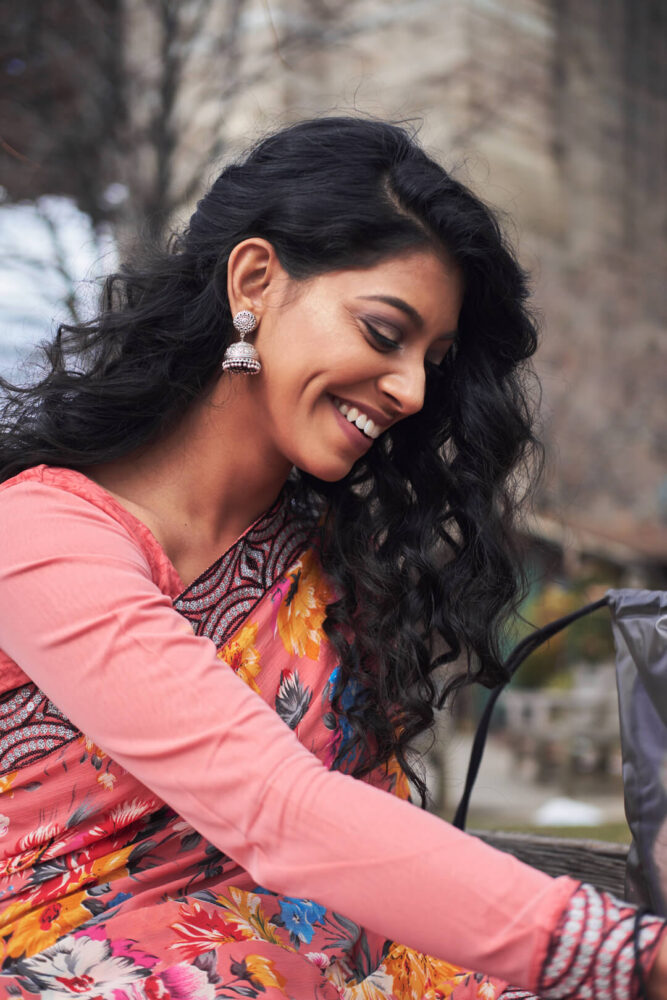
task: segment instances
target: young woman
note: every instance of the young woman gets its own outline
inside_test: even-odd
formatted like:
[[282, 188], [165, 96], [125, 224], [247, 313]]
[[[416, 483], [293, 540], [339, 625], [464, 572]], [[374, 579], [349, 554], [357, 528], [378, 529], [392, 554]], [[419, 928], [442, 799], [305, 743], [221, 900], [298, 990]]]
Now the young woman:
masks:
[[664, 997], [665, 924], [567, 878], [552, 880], [407, 803], [406, 773], [420, 784], [407, 752], [412, 738], [429, 726], [442, 684], [433, 671], [467, 654], [468, 674], [448, 677], [444, 691], [473, 678], [492, 685], [499, 677], [498, 637], [517, 592], [511, 543], [512, 477], [533, 442], [524, 366], [537, 344], [522, 274], [488, 209], [429, 158], [402, 129], [379, 122], [334, 118], [300, 123], [270, 137], [223, 172], [169, 252], [153, 252], [109, 280], [102, 312], [94, 322], [60, 330], [45, 378], [31, 388], [8, 390], [0, 443], [0, 851], [1, 986], [5, 996], [123, 1000], [220, 997], [371, 998], [521, 996], [520, 988], [550, 997]]

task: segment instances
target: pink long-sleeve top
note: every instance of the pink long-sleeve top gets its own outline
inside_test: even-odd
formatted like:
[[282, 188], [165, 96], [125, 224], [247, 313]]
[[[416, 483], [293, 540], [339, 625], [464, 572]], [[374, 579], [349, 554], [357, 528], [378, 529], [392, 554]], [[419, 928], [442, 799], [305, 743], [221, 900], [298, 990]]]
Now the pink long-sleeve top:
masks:
[[40, 466], [0, 486], [0, 664], [0, 692], [31, 678], [75, 725], [214, 844], [269, 889], [319, 901], [388, 938], [529, 989], [535, 989], [552, 934], [577, 884], [569, 878], [552, 879], [388, 793], [323, 766], [300, 742], [274, 711], [231, 670], [223, 668], [211, 640], [197, 636], [171, 603], [182, 589], [177, 574], [149, 530], [97, 485], [79, 473]]

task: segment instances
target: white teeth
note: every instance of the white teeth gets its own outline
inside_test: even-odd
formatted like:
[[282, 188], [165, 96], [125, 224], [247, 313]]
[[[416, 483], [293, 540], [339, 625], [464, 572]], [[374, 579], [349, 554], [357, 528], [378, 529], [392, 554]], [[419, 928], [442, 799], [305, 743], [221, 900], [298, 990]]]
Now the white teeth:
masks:
[[337, 407], [350, 423], [352, 423], [367, 436], [375, 441], [380, 435], [381, 429], [375, 425], [372, 419], [358, 409], [357, 407], [349, 405], [336, 398], [335, 401]]

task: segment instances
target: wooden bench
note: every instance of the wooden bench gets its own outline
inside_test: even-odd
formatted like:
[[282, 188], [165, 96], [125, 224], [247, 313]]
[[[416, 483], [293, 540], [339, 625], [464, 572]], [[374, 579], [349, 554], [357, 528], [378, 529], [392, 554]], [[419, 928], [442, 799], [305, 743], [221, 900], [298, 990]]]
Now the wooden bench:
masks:
[[625, 897], [625, 872], [629, 845], [610, 843], [595, 840], [558, 838], [531, 834], [469, 830], [490, 845], [507, 852], [527, 863], [553, 876], [568, 875], [587, 882], [599, 889], [610, 892], [621, 899]]

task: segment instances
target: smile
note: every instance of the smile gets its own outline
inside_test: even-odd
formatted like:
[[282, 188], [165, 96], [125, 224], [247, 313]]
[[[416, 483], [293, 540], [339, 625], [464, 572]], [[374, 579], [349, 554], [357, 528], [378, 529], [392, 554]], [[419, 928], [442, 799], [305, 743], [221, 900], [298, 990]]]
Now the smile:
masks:
[[382, 429], [376, 425], [372, 419], [362, 412], [356, 407], [348, 405], [336, 397], [333, 397], [334, 404], [342, 415], [346, 418], [349, 423], [353, 424], [366, 436], [374, 440], [379, 437]]

